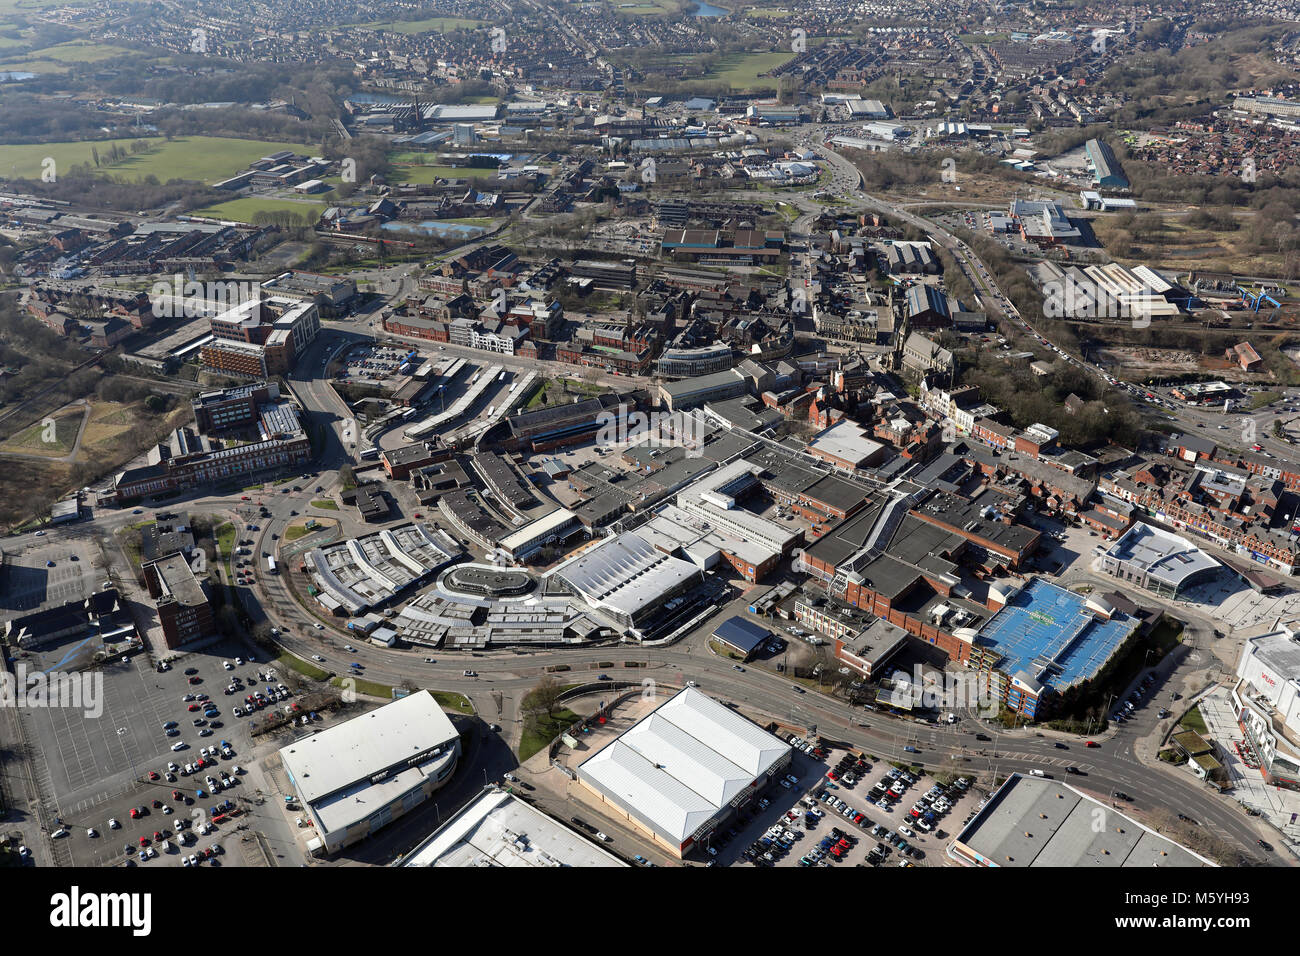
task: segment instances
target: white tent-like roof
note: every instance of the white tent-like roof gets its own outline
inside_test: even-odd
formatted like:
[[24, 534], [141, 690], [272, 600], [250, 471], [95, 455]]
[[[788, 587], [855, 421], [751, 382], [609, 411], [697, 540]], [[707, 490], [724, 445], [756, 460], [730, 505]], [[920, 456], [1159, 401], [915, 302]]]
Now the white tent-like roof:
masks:
[[790, 746], [696, 689], [687, 687], [581, 765], [578, 770], [580, 777], [669, 842], [680, 845], [753, 783], [764, 776], [790, 752]]

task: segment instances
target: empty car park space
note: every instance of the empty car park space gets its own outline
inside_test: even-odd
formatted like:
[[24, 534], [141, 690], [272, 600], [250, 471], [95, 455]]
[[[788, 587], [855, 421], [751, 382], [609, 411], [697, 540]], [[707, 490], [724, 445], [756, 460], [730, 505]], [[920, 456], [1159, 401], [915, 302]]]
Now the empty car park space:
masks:
[[33, 746], [43, 755], [50, 788], [60, 809], [72, 809], [129, 786], [136, 768], [168, 751], [169, 743], [158, 728], [177, 710], [175, 703], [169, 705], [155, 674], [144, 657], [137, 655], [124, 664], [117, 660], [78, 675], [90, 679], [90, 690], [80, 703], [88, 706], [24, 708], [20, 713]]
[[[230, 716], [231, 705], [223, 690], [234, 673], [251, 677], [268, 666], [245, 662], [231, 673], [224, 670], [223, 661], [236, 661], [236, 648], [220, 645], [182, 656], [165, 672], [156, 671], [142, 655], [123, 663], [115, 659], [92, 673], [102, 677], [92, 707], [25, 708], [19, 712], [30, 740], [43, 757], [38, 769], [69, 834], [64, 838], [79, 865], [97, 865], [124, 860], [123, 832], [135, 840], [144, 835], [153, 843], [164, 814], [150, 805], [156, 798], [180, 815], [182, 808], [170, 795], [177, 788], [206, 808], [213, 798], [205, 777], [210, 772], [220, 784], [220, 770], [239, 763], [243, 751], [251, 751], [250, 736], [242, 721]], [[206, 747], [217, 748], [216, 770], [205, 769], [193, 777], [174, 772], [175, 781], [167, 779], [169, 761], [181, 769]], [[147, 831], [130, 819], [129, 809], [142, 806], [151, 810]], [[229, 758], [219, 753], [222, 740], [232, 745]], [[122, 830], [109, 828], [109, 819], [119, 820]], [[182, 699], [207, 693], [209, 701]], [[196, 798], [200, 788], [206, 799]]]

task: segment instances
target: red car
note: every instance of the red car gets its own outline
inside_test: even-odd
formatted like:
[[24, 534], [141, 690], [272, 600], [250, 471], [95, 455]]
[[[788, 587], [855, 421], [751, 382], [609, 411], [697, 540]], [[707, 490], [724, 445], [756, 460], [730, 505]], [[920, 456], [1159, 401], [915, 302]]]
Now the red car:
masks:
[[414, 518], [419, 519], [420, 519], [424, 516], [421, 513], [417, 512], [414, 514]]
[[162, 802], [156, 798], [152, 803], [153, 808], [158, 809], [162, 808]]
[[828, 779], [835, 781], [839, 779], [838, 773], [834, 770], [830, 770], [827, 774]]
[[149, 771], [149, 778], [152, 782], [152, 780], [158, 780], [161, 776], [155, 771]]
[[139, 839], [139, 844], [142, 846], [147, 846], [150, 842], [148, 836], [141, 836]]
[[135, 819], [139, 818], [140, 814], [138, 808], [131, 808], [129, 811], [130, 818]]
[[183, 797], [182, 793], [177, 789], [173, 789], [172, 794], [173, 799], [177, 800], [181, 800]]
[[160, 842], [164, 839], [160, 831], [155, 831], [153, 835], [154, 841]]
[[192, 685], [196, 685], [202, 682], [202, 678], [196, 676], [188, 678], [188, 683]]
[[193, 703], [188, 706], [187, 710], [190, 712], [196, 712], [201, 708], [197, 703]]
[[242, 501], [247, 501], [251, 500], [250, 496], [244, 495], [240, 497]]
[[1098, 748], [1100, 745], [1094, 741], [1087, 741], [1085, 745], [1088, 748]]

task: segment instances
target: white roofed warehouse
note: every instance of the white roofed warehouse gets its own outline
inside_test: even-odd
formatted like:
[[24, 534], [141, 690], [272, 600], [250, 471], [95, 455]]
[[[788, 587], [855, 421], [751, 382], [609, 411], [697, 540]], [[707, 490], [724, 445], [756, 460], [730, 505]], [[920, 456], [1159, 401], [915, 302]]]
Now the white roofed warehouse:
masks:
[[355, 843], [424, 802], [451, 778], [461, 753], [459, 733], [430, 693], [420, 691], [290, 744], [279, 751], [283, 766], [318, 836], [307, 845], [312, 852], [328, 854]]
[[678, 857], [707, 844], [711, 835], [758, 797], [769, 783], [789, 768], [793, 752], [789, 745], [698, 690], [687, 687], [654, 710], [577, 767], [577, 778], [599, 799], [603, 812], [628, 822], [631, 827]]

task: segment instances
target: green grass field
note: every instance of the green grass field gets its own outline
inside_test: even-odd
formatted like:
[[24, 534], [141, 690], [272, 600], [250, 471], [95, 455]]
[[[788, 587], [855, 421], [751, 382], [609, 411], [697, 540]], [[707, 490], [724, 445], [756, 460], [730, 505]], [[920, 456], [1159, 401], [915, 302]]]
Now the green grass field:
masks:
[[746, 89], [758, 86], [768, 85], [775, 86], [776, 80], [772, 78], [760, 79], [759, 74], [765, 73], [787, 62], [796, 55], [791, 52], [767, 52], [769, 53], [738, 54], [725, 57], [719, 65], [719, 69], [710, 74], [710, 78], [716, 78], [734, 89]]
[[544, 714], [536, 718], [529, 717], [524, 724], [519, 747], [519, 758], [522, 763], [546, 747], [549, 742], [566, 728], [578, 719], [578, 715], [566, 708], [562, 708], [549, 718]]
[[429, 691], [443, 709], [463, 714], [473, 714], [474, 710], [466, 696], [455, 692]]
[[405, 21], [374, 22], [356, 25], [361, 29], [379, 30], [410, 35], [429, 32], [446, 33], [463, 29], [471, 29], [484, 25], [486, 21], [472, 19], [449, 17], [440, 17], [419, 20]]
[[[76, 40], [33, 50], [19, 57], [0, 64], [0, 71], [25, 71], [40, 74], [67, 73], [71, 64], [95, 63], [129, 55], [133, 52], [123, 47], [106, 44], [98, 44], [82, 40]], [[20, 45], [12, 40], [0, 45], [7, 46]]]
[[30, 25], [30, 15], [34, 12], [66, 5], [60, 0], [0, 0], [0, 27], [11, 28], [24, 28]]
[[437, 179], [455, 179], [495, 177], [497, 170], [473, 167], [454, 167], [438, 165], [394, 165], [392, 177], [395, 181], [416, 184], [431, 184]]
[[196, 211], [196, 215], [251, 224], [256, 213], [266, 211], [274, 212], [287, 211], [302, 216], [311, 216], [314, 220], [328, 207], [325, 203], [305, 201], [253, 198], [241, 198], [222, 203]]
[[54, 60], [65, 63], [85, 63], [96, 62], [130, 54], [133, 52], [123, 47], [106, 44], [98, 44], [86, 41], [75, 40], [35, 50], [29, 55], [33, 58]]
[[[210, 183], [230, 177], [261, 157], [280, 150], [311, 152], [312, 146], [234, 138], [197, 136], [172, 139], [150, 138], [151, 149], [144, 153], [132, 154], [117, 164], [99, 166], [97, 173], [139, 181], [152, 174], [162, 183], [176, 178]], [[0, 145], [0, 176], [40, 177], [45, 157], [54, 158], [56, 172], [69, 169], [76, 164], [93, 163], [92, 150], [97, 149], [103, 159], [114, 142], [129, 151], [131, 139], [96, 142], [66, 142], [24, 145]]]
[[[330, 680], [330, 685], [339, 688], [350, 688], [359, 694], [387, 699], [392, 699], [393, 687], [379, 683], [352, 676], [347, 677], [335, 677]], [[344, 682], [351, 681], [350, 685]]]
[[328, 672], [285, 651], [274, 663], [280, 666], [286, 667], [310, 679], [318, 681], [324, 680], [330, 676]]

